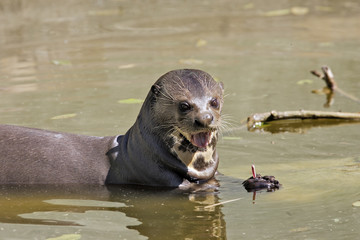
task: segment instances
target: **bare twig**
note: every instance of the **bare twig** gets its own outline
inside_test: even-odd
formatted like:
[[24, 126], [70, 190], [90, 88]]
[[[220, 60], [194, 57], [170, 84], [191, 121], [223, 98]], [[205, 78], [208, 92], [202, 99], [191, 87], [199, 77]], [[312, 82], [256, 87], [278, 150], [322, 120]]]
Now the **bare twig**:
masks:
[[253, 128], [257, 123], [264, 122], [268, 122], [277, 120], [296, 119], [339, 119], [355, 121], [360, 121], [360, 113], [335, 112], [312, 111], [301, 110], [299, 111], [290, 111], [280, 112], [274, 111], [263, 113], [259, 113], [253, 114], [248, 117], [247, 124], [248, 128]]
[[321, 69], [323, 73], [322, 74], [318, 72], [315, 70], [310, 71], [312, 74], [324, 80], [328, 89], [331, 91], [325, 94], [327, 94], [327, 102], [324, 106], [328, 107], [331, 105], [334, 94], [332, 93], [337, 92], [346, 97], [358, 103], [360, 103], [360, 99], [346, 92], [338, 87], [336, 82], [334, 78], [334, 75], [331, 70], [329, 66], [322, 66]]
[[329, 89], [334, 90], [337, 88], [337, 85], [334, 79], [334, 76], [331, 70], [328, 66], [325, 66], [321, 67], [323, 74], [321, 74], [314, 70], [310, 72], [312, 73], [312, 74], [324, 80], [326, 84]]

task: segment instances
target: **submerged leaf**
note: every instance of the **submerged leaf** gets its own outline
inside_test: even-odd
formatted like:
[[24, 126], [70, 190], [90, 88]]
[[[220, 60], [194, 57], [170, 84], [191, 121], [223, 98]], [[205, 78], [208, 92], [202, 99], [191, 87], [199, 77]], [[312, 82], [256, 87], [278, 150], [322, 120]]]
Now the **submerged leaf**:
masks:
[[117, 68], [122, 69], [128, 69], [133, 68], [137, 65], [133, 64], [124, 64], [126, 65], [121, 65]]
[[298, 85], [311, 84], [313, 83], [313, 81], [309, 79], [302, 79], [304, 80], [299, 80], [297, 83]]
[[291, 11], [290, 9], [278, 9], [280, 10], [275, 10], [266, 12], [264, 15], [264, 16], [269, 17], [283, 16], [288, 15], [292, 12]]
[[66, 234], [62, 235], [58, 237], [50, 238], [45, 239], [47, 240], [77, 240], [81, 239], [81, 235], [79, 234]]
[[67, 66], [65, 65], [71, 65], [71, 62], [68, 60], [52, 60], [52, 63], [55, 65], [65, 66], [63, 65]]
[[307, 227], [298, 227], [300, 228], [295, 228], [290, 230], [290, 232], [304, 232], [309, 230], [311, 228]]
[[305, 7], [293, 7], [289, 9], [280, 9], [266, 12], [266, 13], [263, 15], [267, 17], [271, 17], [284, 16], [292, 14], [298, 16], [307, 14], [309, 11], [309, 9]]
[[196, 47], [202, 47], [206, 45], [207, 45], [207, 41], [203, 39], [199, 39], [196, 43]]
[[293, 15], [297, 15], [298, 16], [307, 14], [309, 11], [309, 9], [305, 7], [292, 7], [290, 10]]
[[125, 104], [135, 104], [142, 103], [145, 101], [141, 99], [132, 98], [128, 98], [128, 99], [119, 100], [118, 103]]
[[69, 113], [71, 114], [66, 114], [55, 116], [50, 119], [55, 120], [63, 119], [72, 118], [78, 115], [75, 113]]
[[334, 46], [334, 43], [332, 42], [320, 42], [318, 45], [318, 46], [323, 47], [330, 47]]

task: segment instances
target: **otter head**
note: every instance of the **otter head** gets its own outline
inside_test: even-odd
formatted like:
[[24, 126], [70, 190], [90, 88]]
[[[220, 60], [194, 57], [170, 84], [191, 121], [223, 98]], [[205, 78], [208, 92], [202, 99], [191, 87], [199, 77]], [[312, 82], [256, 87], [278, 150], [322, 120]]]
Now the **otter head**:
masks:
[[151, 106], [153, 114], [152, 119], [156, 126], [154, 128], [154, 134], [161, 134], [161, 138], [165, 143], [171, 153], [184, 163], [188, 168], [188, 175], [193, 178], [198, 179], [209, 179], [215, 174], [218, 164], [218, 158], [215, 147], [217, 141], [219, 128], [221, 124], [221, 113], [223, 102], [223, 84], [217, 82], [208, 74], [200, 70], [187, 69], [170, 71], [162, 76], [152, 87], [152, 102]]

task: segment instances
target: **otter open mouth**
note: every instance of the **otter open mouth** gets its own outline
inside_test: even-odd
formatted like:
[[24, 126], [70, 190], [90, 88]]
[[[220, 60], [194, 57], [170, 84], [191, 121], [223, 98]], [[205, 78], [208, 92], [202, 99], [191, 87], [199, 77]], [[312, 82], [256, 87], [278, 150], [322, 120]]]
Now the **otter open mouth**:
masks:
[[212, 132], [208, 131], [210, 132], [202, 132], [191, 135], [191, 140], [190, 138], [191, 144], [192, 144], [197, 147], [202, 148], [206, 148], [209, 144], [211, 139], [211, 134]]

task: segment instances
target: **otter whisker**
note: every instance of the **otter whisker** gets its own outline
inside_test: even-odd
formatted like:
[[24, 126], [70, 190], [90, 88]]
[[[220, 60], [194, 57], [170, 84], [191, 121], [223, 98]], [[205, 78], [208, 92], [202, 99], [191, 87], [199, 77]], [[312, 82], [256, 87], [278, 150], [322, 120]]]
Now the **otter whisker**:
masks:
[[170, 123], [168, 124], [164, 124], [156, 126], [152, 129], [156, 130], [165, 129], [171, 128], [174, 128], [175, 123]]

